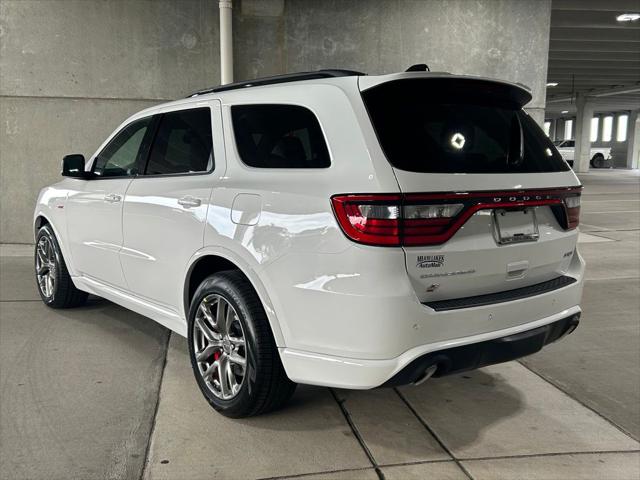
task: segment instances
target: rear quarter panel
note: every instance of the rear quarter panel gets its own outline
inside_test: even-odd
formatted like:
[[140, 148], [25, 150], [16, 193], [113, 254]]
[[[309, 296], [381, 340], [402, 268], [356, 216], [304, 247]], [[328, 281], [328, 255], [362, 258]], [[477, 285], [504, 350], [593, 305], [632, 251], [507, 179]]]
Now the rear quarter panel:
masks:
[[[252, 95], [229, 92], [222, 99], [225, 149], [227, 161], [226, 173], [212, 193], [205, 232], [204, 251], [223, 251], [229, 257], [242, 260], [246, 274], [255, 279], [254, 283], [265, 305], [277, 337], [280, 329], [284, 332], [279, 346], [292, 339], [292, 323], [297, 320], [287, 315], [288, 306], [299, 299], [289, 297], [296, 279], [275, 265], [284, 257], [294, 259], [299, 268], [307, 272], [305, 280], [341, 275], [344, 269], [336, 268], [335, 262], [324, 261], [347, 250], [354, 245], [344, 236], [333, 214], [330, 197], [339, 193], [364, 192], [398, 192], [398, 186], [390, 166], [386, 161], [377, 166], [373, 161], [361, 128], [369, 121], [362, 118], [357, 80], [353, 78], [338, 85], [330, 80], [325, 83], [301, 86], [293, 85], [256, 88]], [[331, 166], [323, 169], [267, 169], [247, 167], [240, 159], [234, 136], [231, 112], [231, 105], [260, 104], [290, 104], [304, 106], [315, 114], [322, 130], [331, 159]], [[402, 253], [398, 248], [398, 266], [403, 268]]]

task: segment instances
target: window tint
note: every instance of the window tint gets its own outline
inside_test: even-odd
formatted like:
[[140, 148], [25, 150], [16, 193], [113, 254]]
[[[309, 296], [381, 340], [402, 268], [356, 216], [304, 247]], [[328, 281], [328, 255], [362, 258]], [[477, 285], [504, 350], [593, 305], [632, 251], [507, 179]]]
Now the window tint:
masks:
[[161, 117], [158, 128], [151, 150], [145, 174], [148, 175], [195, 173], [211, 171], [213, 167], [211, 116], [209, 108], [198, 108], [167, 113]]
[[245, 105], [231, 107], [234, 132], [238, 150], [242, 161], [251, 167], [266, 168], [325, 168], [330, 166], [330, 160], [326, 144], [318, 122], [314, 114], [305, 107], [291, 105]]
[[568, 167], [550, 140], [532, 119], [522, 111], [520, 105], [529, 98], [521, 98], [521, 91], [511, 86], [476, 80], [422, 79], [389, 82], [363, 92], [363, 98], [382, 147], [389, 161], [395, 167], [406, 171], [444, 173], [516, 173], [566, 171]]
[[137, 173], [136, 163], [142, 142], [148, 127], [151, 121], [151, 117], [133, 122], [127, 126], [115, 136], [103, 150], [97, 156], [93, 167], [93, 171], [96, 175], [104, 177], [112, 177], [133, 175]]

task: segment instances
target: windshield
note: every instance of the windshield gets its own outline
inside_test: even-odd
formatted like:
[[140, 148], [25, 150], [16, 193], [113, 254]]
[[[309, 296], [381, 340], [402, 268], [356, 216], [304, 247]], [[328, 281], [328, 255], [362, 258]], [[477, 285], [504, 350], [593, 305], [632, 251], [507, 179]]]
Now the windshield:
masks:
[[523, 97], [518, 87], [473, 79], [423, 79], [394, 80], [366, 90], [362, 95], [380, 143], [390, 163], [399, 169], [417, 172], [444, 173], [524, 173], [565, 171], [569, 169], [553, 144], [540, 128], [521, 108]]

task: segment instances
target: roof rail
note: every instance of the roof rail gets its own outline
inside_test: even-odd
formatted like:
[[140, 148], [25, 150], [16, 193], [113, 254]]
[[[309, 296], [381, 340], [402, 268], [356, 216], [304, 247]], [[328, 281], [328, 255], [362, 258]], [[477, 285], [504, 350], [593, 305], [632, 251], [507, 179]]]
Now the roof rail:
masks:
[[199, 95], [258, 86], [270, 85], [297, 81], [350, 76], [361, 76], [366, 74], [361, 72], [349, 70], [337, 69], [325, 69], [308, 72], [301, 72], [265, 77], [239, 82], [232, 83], [209, 88], [197, 91], [189, 95], [186, 98], [194, 97]]

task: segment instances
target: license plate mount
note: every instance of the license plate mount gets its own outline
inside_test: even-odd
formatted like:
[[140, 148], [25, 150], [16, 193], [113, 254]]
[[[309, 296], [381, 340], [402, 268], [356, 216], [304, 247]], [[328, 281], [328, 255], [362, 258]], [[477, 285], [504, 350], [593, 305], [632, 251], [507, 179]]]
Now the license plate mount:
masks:
[[494, 237], [497, 243], [502, 245], [526, 242], [536, 242], [539, 238], [539, 233], [536, 215], [535, 208], [524, 208], [515, 210], [497, 209], [493, 210], [493, 215]]

